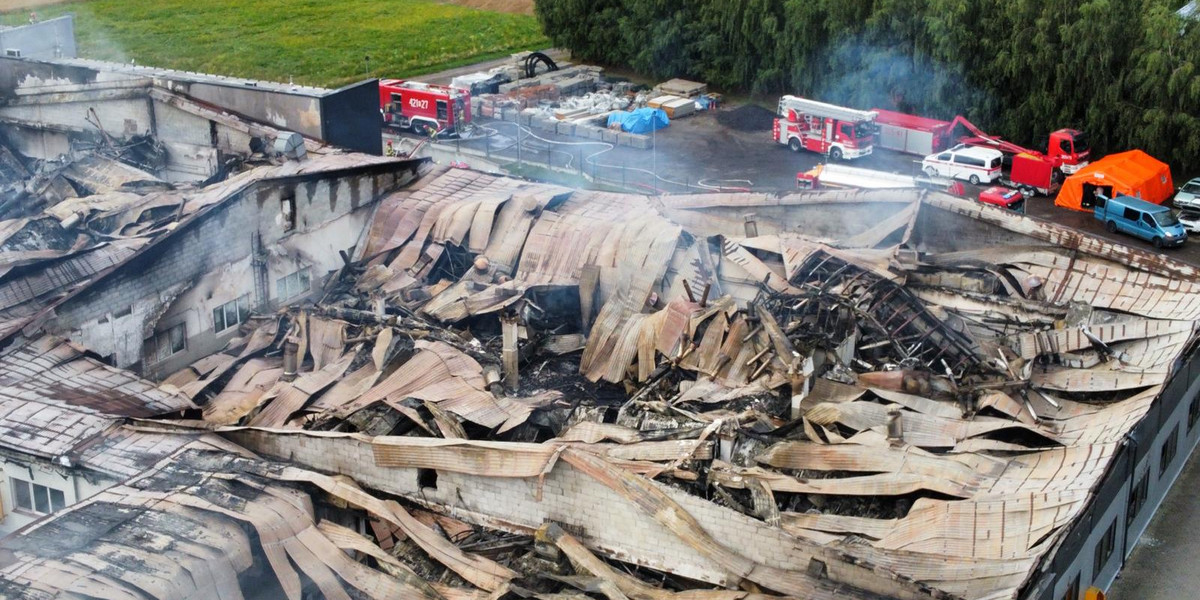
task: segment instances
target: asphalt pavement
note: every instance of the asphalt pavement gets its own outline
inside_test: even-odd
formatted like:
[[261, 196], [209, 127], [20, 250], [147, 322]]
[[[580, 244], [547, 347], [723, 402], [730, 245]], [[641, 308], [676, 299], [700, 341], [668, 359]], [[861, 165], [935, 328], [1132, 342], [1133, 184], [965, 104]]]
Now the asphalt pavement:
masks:
[[[642, 150], [574, 137], [524, 129], [521, 135], [520, 156], [521, 160], [550, 164], [566, 172], [584, 172], [603, 183], [648, 193], [664, 192], [691, 193], [722, 189], [773, 192], [794, 189], [796, 173], [807, 170], [824, 161], [823, 155], [806, 152], [795, 153], [772, 140], [770, 130], [740, 131], [722, 126], [715, 118], [715, 111], [708, 111], [672, 121], [669, 127], [654, 133], [655, 150]], [[1077, 229], [1130, 246], [1162, 254], [1189, 264], [1200, 265], [1200, 233], [1180, 248], [1157, 250], [1150, 243], [1119, 233], [1110, 233], [1089, 213], [1054, 206], [1053, 198], [1037, 197], [1026, 202], [1027, 215]], [[442, 146], [451, 145], [470, 148], [510, 160], [518, 159], [515, 123], [476, 118], [476, 123], [491, 135], [470, 140], [442, 142]], [[920, 157], [877, 149], [872, 155], [849, 162], [852, 166], [908, 175], [920, 175]], [[976, 195], [982, 187], [965, 184], [970, 194]]]

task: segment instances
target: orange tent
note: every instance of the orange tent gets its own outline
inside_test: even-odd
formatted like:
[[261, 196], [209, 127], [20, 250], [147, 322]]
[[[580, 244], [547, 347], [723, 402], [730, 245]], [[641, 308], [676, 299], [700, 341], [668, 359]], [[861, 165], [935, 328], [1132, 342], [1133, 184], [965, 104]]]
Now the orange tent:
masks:
[[1066, 178], [1055, 201], [1056, 205], [1076, 210], [1092, 211], [1094, 196], [1097, 192], [1109, 197], [1121, 194], [1132, 196], [1160, 205], [1170, 198], [1175, 191], [1169, 167], [1141, 150], [1133, 150], [1107, 156], [1085, 167]]

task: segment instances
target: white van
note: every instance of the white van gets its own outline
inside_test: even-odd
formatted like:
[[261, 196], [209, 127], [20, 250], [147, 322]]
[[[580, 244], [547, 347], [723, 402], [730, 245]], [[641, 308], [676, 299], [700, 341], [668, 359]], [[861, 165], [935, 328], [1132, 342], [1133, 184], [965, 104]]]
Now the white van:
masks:
[[923, 171], [931, 177], [939, 177], [963, 179], [973, 184], [988, 183], [1000, 179], [1003, 156], [999, 150], [964, 145], [960, 145], [942, 152], [925, 157], [922, 163]]

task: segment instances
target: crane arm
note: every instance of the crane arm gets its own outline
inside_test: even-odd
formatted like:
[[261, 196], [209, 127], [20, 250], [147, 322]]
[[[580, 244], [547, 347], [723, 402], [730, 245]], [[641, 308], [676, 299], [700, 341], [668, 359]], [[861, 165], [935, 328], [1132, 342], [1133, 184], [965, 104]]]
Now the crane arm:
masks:
[[1009, 154], [1029, 154], [1037, 156], [1043, 156], [1040, 152], [1023, 147], [1016, 144], [988, 134], [984, 132], [964, 117], [958, 114], [949, 124], [948, 131], [952, 134], [956, 127], [961, 125], [970, 135], [959, 138], [960, 143], [978, 146], [989, 146]]

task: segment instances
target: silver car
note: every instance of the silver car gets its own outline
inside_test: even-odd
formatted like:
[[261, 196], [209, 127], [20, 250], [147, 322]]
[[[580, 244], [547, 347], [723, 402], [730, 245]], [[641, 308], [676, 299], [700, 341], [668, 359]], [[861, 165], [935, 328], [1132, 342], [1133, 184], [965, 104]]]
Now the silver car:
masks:
[[1178, 208], [1200, 209], [1200, 178], [1196, 178], [1189, 181], [1182, 186], [1176, 194], [1174, 198], [1174, 206]]

